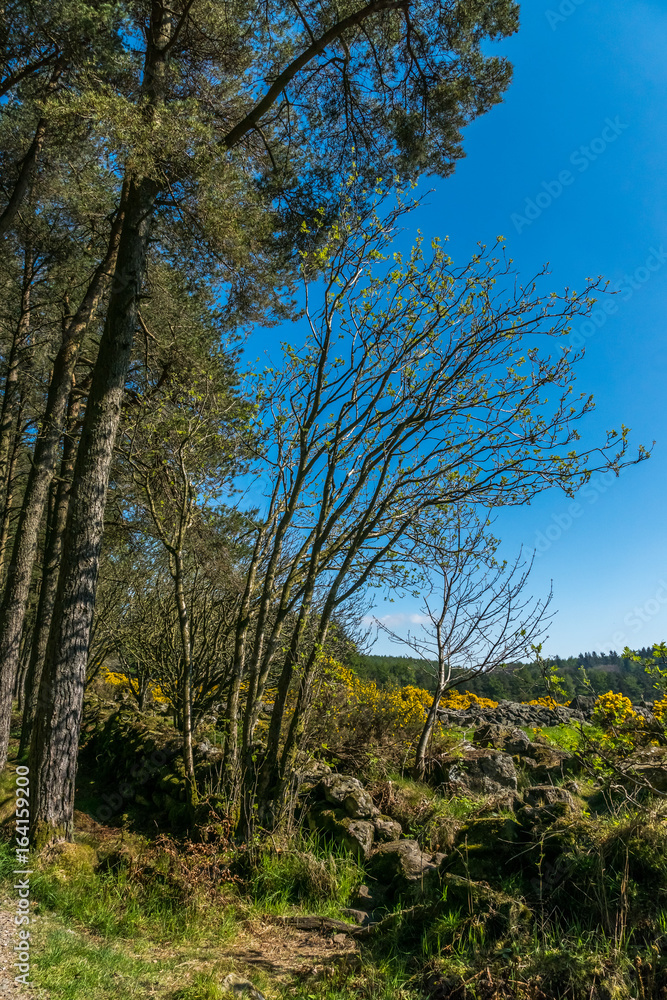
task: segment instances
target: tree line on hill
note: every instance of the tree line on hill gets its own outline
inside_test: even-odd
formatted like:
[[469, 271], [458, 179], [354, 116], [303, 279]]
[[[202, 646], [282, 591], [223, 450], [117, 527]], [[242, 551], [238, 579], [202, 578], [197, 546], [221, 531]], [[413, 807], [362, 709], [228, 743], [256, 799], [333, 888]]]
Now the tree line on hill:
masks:
[[[554, 656], [550, 658], [561, 680], [566, 699], [570, 700], [577, 695], [594, 694], [599, 695], [610, 691], [625, 695], [635, 704], [644, 700], [652, 703], [656, 696], [654, 682], [641, 663], [612, 651], [605, 653], [592, 651], [565, 658]], [[536, 662], [514, 662], [494, 671], [467, 676], [465, 671], [459, 672], [456, 685], [459, 690], [467, 690], [478, 696], [495, 700], [528, 701], [547, 695], [540, 665]], [[349, 657], [350, 666], [360, 677], [375, 681], [382, 689], [412, 685], [433, 692], [436, 686], [437, 662], [433, 661], [429, 664], [410, 656], [394, 656], [390, 654], [362, 654], [355, 650]], [[649, 659], [653, 651], [648, 648], [636, 651], [639, 657]]]

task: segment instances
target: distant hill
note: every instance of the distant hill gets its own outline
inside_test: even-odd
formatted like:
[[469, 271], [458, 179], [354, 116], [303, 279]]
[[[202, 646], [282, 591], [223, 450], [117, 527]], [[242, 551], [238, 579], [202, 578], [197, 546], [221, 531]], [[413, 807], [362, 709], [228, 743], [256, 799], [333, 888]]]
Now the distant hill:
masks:
[[[624, 658], [614, 651], [603, 653], [593, 651], [566, 658], [552, 657], [557, 666], [569, 699], [587, 691], [583, 679], [582, 666], [595, 693], [600, 694], [610, 690], [626, 695], [634, 704], [642, 700], [653, 701], [656, 695], [652, 682], [640, 664]], [[498, 700], [526, 701], [543, 696], [545, 692], [539, 669], [536, 664], [519, 662], [510, 664], [489, 674], [468, 680], [463, 675], [458, 687], [469, 690], [477, 695]], [[413, 685], [433, 691], [435, 686], [435, 663], [430, 667], [413, 656], [352, 654], [350, 665], [360, 677], [375, 681], [381, 687]], [[651, 649], [640, 650], [641, 655], [650, 656]]]

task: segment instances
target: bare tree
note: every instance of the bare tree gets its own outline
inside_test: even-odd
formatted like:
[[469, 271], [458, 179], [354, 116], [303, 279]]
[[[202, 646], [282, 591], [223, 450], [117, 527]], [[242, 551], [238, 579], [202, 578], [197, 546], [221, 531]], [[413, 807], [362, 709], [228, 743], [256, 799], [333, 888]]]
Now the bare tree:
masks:
[[487, 674], [524, 654], [544, 631], [549, 619], [546, 614], [551, 598], [551, 593], [543, 600], [526, 597], [526, 587], [532, 564], [523, 562], [521, 551], [513, 563], [499, 562], [496, 557], [499, 541], [487, 532], [489, 521], [480, 521], [473, 511], [464, 508], [448, 512], [429, 512], [417, 519], [406, 535], [413, 544], [409, 554], [429, 584], [420, 610], [424, 620], [419, 633], [402, 638], [380, 619], [374, 619], [378, 628], [394, 640], [405, 644], [435, 673], [436, 684], [432, 702], [416, 749], [415, 774], [422, 775], [425, 769], [427, 751], [437, 719], [439, 704], [445, 692], [482, 674]]

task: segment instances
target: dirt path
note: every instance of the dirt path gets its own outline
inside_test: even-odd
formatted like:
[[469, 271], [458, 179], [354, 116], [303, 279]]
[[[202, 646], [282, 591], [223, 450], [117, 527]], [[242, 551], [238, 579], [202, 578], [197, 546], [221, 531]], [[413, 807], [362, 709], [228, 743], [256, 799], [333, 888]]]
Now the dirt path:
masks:
[[[361, 962], [358, 945], [349, 937], [316, 932], [303, 932], [272, 918], [257, 918], [243, 922], [234, 940], [216, 945], [211, 942], [197, 946], [165, 947], [155, 946], [151, 953], [156, 963], [179, 956], [182, 960], [177, 967], [178, 982], [173, 978], [175, 970], [163, 981], [156, 980], [151, 995], [159, 996], [172, 992], [175, 987], [186, 985], [193, 970], [213, 972], [220, 982], [229, 971], [244, 978], [253, 978], [253, 972], [263, 973], [268, 984], [279, 986], [294, 981], [316, 980], [331, 974], [337, 969], [358, 970]], [[15, 902], [6, 895], [0, 896], [0, 1000], [49, 1000], [49, 995], [43, 990], [16, 983], [15, 955], [14, 948], [18, 940], [14, 918], [16, 911]], [[102, 946], [104, 940], [79, 929], [77, 934], [94, 946]], [[132, 955], [134, 949], [130, 941], [115, 941], [119, 953]], [[135, 957], [145, 959], [145, 953], [138, 953]], [[268, 996], [274, 992], [269, 987]]]

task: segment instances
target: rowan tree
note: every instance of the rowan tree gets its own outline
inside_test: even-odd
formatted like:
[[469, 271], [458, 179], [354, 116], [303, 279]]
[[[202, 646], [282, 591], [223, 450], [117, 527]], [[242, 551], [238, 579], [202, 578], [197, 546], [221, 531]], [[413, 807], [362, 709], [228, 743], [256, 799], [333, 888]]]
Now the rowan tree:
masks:
[[[570, 493], [586, 481], [594, 467], [619, 469], [627, 460], [627, 429], [609, 432], [599, 447], [577, 450], [577, 422], [593, 408], [591, 396], [573, 396], [575, 354], [558, 344], [573, 318], [590, 311], [595, 282], [582, 291], [539, 294], [536, 280], [521, 288], [508, 260], [481, 249], [468, 264], [457, 268], [436, 239], [428, 256], [421, 240], [405, 258], [391, 248], [391, 234], [402, 208], [389, 218], [361, 215], [352, 199], [326, 244], [303, 261], [308, 332], [302, 347], [284, 344], [279, 364], [253, 377], [265, 447], [258, 451], [258, 481], [269, 484], [260, 510], [261, 524], [248, 569], [235, 640], [234, 682], [230, 692], [228, 762], [231, 771], [245, 768], [262, 700], [279, 649], [282, 662], [259, 783], [245, 789], [246, 806], [257, 790], [263, 811], [280, 799], [298, 748], [321, 647], [335, 612], [368, 586], [402, 582], [410, 566], [402, 551], [415, 519], [429, 511], [477, 504], [487, 508], [525, 503], [542, 490], [558, 485]], [[299, 693], [292, 712], [286, 713], [288, 695], [298, 676]], [[304, 652], [302, 637], [316, 623], [314, 643]]]

